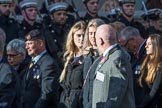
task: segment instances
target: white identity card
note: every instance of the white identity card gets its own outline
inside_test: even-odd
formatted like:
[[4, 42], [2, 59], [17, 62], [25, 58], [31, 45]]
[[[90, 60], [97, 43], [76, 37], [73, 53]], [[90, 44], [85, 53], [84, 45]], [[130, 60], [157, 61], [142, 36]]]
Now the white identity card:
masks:
[[98, 71], [97, 70], [96, 79], [102, 82], [104, 82], [104, 77], [106, 76], [102, 73]]

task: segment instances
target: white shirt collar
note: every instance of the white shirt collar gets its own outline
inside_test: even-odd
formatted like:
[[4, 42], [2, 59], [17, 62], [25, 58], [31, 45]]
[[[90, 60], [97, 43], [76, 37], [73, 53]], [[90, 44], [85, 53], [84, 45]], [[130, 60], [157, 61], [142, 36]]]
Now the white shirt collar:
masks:
[[116, 43], [112, 45], [104, 51], [103, 56], [104, 56], [113, 48], [117, 46], [117, 43]]
[[47, 52], [45, 49], [44, 51], [40, 53], [40, 54], [33, 58], [34, 62], [34, 64]]

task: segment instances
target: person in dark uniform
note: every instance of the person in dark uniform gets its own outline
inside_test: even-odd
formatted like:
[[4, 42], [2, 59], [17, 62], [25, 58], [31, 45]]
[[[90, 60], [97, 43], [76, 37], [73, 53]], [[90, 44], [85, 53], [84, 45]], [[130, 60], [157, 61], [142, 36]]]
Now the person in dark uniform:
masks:
[[11, 8], [12, 0], [0, 0], [0, 20], [1, 18], [0, 23], [0, 27], [5, 31], [6, 35], [6, 43], [7, 43], [13, 39], [18, 38], [18, 30], [19, 32], [18, 24], [15, 19], [9, 17], [10, 13], [11, 13], [10, 8]]
[[15, 73], [14, 71], [9, 64], [5, 63], [4, 60], [3, 55], [5, 43], [6, 37], [5, 33], [0, 27], [0, 108], [17, 108], [14, 101], [16, 94], [16, 77], [14, 73]]
[[11, 9], [10, 8], [11, 14], [13, 17], [18, 17], [15, 15], [21, 15], [21, 12], [19, 6], [17, 5], [18, 3], [17, 4], [15, 0], [12, 0]]
[[[45, 2], [46, 2], [46, 0], [42, 5], [41, 11], [40, 9], [41, 14], [44, 14], [48, 13], [48, 8]], [[67, 2], [64, 0], [49, 0], [48, 2], [47, 0], [48, 4], [49, 5], [53, 3], [64, 2]], [[68, 12], [74, 12], [75, 11], [72, 5], [68, 4], [68, 9], [67, 7]]]
[[134, 20], [133, 15], [134, 17], [135, 9], [135, 0], [120, 0], [119, 3], [121, 10], [121, 14], [118, 19], [118, 21], [119, 21], [123, 23], [127, 26], [131, 26], [137, 28], [140, 32], [141, 36], [145, 39], [147, 38], [147, 34], [145, 29], [144, 26], [140, 23]]
[[161, 29], [160, 26], [160, 16], [161, 10], [156, 8], [154, 9], [152, 9], [148, 10], [148, 14], [147, 15], [145, 14], [142, 15], [143, 20], [144, 18], [145, 27], [146, 25], [146, 30], [149, 35], [152, 34], [156, 34], [154, 33], [161, 34], [162, 32], [162, 30], [159, 29]]
[[37, 20], [38, 13], [37, 2], [34, 0], [24, 0], [20, 2], [19, 5], [21, 9], [21, 12], [23, 16], [24, 17], [22, 21], [19, 21], [20, 29], [19, 34], [19, 38], [24, 39], [25, 39], [25, 37], [31, 30], [36, 29], [42, 29], [43, 26], [42, 23]]
[[25, 38], [26, 40], [26, 48], [29, 56], [33, 57], [32, 58], [31, 62], [23, 78], [23, 82], [21, 92], [21, 98], [20, 102], [22, 106], [22, 108], [57, 108], [58, 100], [59, 102], [58, 95], [59, 97], [58, 88], [59, 88], [58, 79], [60, 72], [60, 70], [58, 66], [56, 61], [50, 56], [46, 50], [45, 46], [45, 42], [43, 34], [37, 29], [29, 32], [29, 34], [27, 34]]
[[63, 49], [63, 45], [65, 41], [66, 37], [67, 34], [72, 25], [72, 23], [68, 21], [67, 20], [67, 4], [65, 3], [55, 3], [49, 6], [49, 10], [51, 18], [51, 23], [46, 27], [44, 31], [45, 31], [44, 34], [45, 32], [45, 37], [47, 45], [47, 50], [51, 55], [52, 56], [55, 58], [57, 55], [60, 59], [61, 58]]
[[52, 4], [59, 3], [66, 3], [67, 7], [66, 9], [67, 13], [66, 18], [67, 18], [67, 22], [70, 22], [72, 26], [76, 21], [76, 20], [74, 16], [68, 13], [74, 13], [74, 10], [72, 6], [68, 4], [65, 0], [47, 0], [44, 2], [48, 2], [48, 5], [46, 5], [46, 9], [44, 5], [43, 7], [45, 8], [43, 8], [39, 11], [41, 11], [41, 13], [45, 14], [43, 17], [43, 22], [45, 25], [46, 26], [50, 25], [51, 21], [51, 16], [50, 18], [51, 12], [50, 14], [49, 9]]
[[85, 7], [87, 12], [86, 13], [84, 17], [82, 18], [80, 19], [82, 19], [88, 23], [91, 19], [98, 18], [102, 18], [100, 19], [104, 20], [105, 23], [108, 23], [109, 22], [107, 18], [103, 17], [98, 15], [99, 7], [99, 0], [83, 0], [84, 7]]

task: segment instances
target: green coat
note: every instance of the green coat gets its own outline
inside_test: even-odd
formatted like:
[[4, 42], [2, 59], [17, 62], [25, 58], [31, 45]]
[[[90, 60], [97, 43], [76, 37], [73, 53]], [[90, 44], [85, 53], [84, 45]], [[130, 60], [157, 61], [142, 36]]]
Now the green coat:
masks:
[[133, 89], [133, 83], [132, 72], [130, 63], [128, 59], [128, 56], [124, 51], [118, 44], [117, 46], [113, 47], [106, 55], [104, 60], [101, 60], [101, 61], [98, 66], [95, 73], [93, 87], [92, 104], [92, 108], [135, 108], [134, 94]]

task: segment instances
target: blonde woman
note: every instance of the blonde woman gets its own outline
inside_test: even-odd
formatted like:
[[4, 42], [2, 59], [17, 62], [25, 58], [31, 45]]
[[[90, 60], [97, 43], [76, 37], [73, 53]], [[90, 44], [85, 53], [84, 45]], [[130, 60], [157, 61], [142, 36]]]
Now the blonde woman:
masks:
[[[141, 104], [136, 107], [139, 108], [162, 108], [162, 73], [162, 36], [161, 36], [158, 34], [153, 34], [148, 37], [145, 48], [146, 48], [146, 53], [147, 55], [143, 63], [142, 64], [141, 69], [141, 73], [139, 79], [139, 84], [142, 89], [143, 93], [142, 99], [141, 100]], [[138, 96], [138, 94], [134, 95], [137, 96]]]
[[83, 40], [86, 27], [86, 23], [84, 21], [80, 21], [75, 24], [74, 25], [69, 32], [66, 43], [65, 50], [66, 50], [64, 54], [65, 63], [64, 68], [61, 74], [60, 78], [61, 86], [63, 89], [62, 93], [61, 94], [59, 107], [62, 108], [80, 108], [82, 107], [81, 100], [82, 95], [81, 94], [83, 82], [83, 62], [84, 58], [82, 52]]
[[91, 108], [92, 92], [93, 80], [94, 72], [93, 70], [88, 72], [88, 71], [93, 63], [99, 56], [99, 54], [97, 48], [95, 34], [98, 26], [99, 26], [105, 23], [104, 21], [98, 18], [90, 20], [90, 22], [89, 22], [87, 27], [86, 30], [84, 41], [83, 49], [85, 53], [84, 53], [86, 56], [84, 61], [83, 76], [84, 81], [83, 92], [83, 104], [84, 108]]

